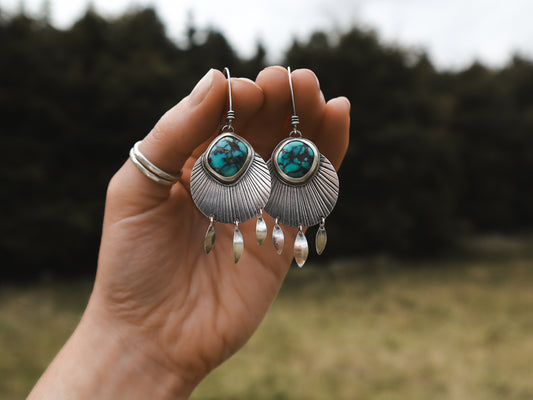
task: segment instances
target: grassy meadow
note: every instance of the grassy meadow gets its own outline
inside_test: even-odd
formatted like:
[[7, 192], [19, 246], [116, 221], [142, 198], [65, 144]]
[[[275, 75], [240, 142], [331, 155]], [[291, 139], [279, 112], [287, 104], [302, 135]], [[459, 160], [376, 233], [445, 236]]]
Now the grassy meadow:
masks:
[[[320, 259], [313, 254], [310, 266], [292, 269], [278, 297], [260, 328], [244, 348], [210, 375], [193, 393], [192, 400], [269, 399], [332, 399], [413, 400], [466, 399], [470, 400], [533, 399], [533, 240], [519, 241], [497, 238], [487, 238], [471, 242], [463, 254], [439, 261], [404, 262], [383, 257], [338, 261], [326, 268], [314, 268], [312, 263]], [[0, 397], [5, 400], [23, 399], [77, 323], [88, 297], [92, 282], [76, 282], [0, 287]]]

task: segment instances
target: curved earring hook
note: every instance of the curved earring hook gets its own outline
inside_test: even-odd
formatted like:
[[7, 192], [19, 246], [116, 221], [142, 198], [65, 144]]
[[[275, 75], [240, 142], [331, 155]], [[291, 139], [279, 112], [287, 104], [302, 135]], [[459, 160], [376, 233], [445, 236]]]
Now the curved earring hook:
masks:
[[299, 122], [299, 118], [296, 112], [294, 93], [291, 74], [291, 70], [290, 66], [287, 67], [290, 90], [292, 105], [293, 114], [291, 117], [291, 123], [293, 127], [293, 129], [290, 134], [290, 136], [296, 135], [301, 137], [302, 135], [300, 131], [298, 129]]
[[229, 107], [226, 117], [226, 127], [223, 128], [233, 129], [232, 128], [232, 122], [235, 118], [235, 113], [233, 109], [232, 98], [231, 79], [230, 72], [228, 67], [225, 67], [224, 70], [227, 76], [228, 85]]

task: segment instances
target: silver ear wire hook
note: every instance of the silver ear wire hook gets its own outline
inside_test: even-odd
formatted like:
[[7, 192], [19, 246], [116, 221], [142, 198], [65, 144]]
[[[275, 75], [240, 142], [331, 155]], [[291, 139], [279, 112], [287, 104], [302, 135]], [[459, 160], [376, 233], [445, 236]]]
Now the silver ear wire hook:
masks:
[[233, 129], [232, 123], [235, 118], [235, 113], [233, 109], [232, 99], [231, 78], [229, 69], [225, 66], [224, 70], [227, 76], [228, 84], [229, 108], [226, 115], [226, 124], [222, 129], [221, 131], [225, 131], [228, 130], [232, 132], [234, 132], [234, 127]]
[[289, 82], [292, 104], [293, 115], [291, 117], [291, 123], [294, 129], [290, 132], [289, 136], [297, 136], [301, 137], [302, 135], [300, 131], [298, 129], [299, 122], [299, 118], [297, 115], [296, 111], [294, 93], [291, 74], [291, 68], [289, 66], [287, 67]]

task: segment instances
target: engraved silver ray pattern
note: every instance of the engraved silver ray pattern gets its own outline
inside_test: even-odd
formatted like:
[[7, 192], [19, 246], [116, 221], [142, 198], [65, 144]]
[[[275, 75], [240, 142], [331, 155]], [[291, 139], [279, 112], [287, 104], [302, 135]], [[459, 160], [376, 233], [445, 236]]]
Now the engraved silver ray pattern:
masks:
[[339, 183], [336, 171], [328, 159], [320, 153], [320, 161], [316, 172], [309, 180], [302, 184], [297, 185], [286, 182], [280, 177], [276, 169], [273, 165], [274, 161], [272, 157], [267, 163], [268, 167], [271, 172], [272, 182], [270, 197], [265, 209], [270, 216], [278, 219], [280, 224], [296, 227], [300, 225], [307, 226], [312, 226], [318, 224], [331, 213], [337, 201], [339, 192]]

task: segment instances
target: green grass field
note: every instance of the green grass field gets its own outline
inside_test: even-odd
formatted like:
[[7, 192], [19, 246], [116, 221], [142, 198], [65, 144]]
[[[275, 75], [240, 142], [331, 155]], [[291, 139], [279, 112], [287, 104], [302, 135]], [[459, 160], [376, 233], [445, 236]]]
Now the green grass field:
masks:
[[[194, 392], [192, 399], [278, 399], [370, 399], [374, 400], [397, 399], [415, 400], [461, 399], [470, 400], [533, 399], [533, 242], [490, 239], [471, 243], [469, 254], [442, 261], [409, 263], [376, 257], [335, 263], [326, 269], [308, 267], [292, 269], [280, 294], [259, 330], [242, 350], [211, 374]], [[7, 400], [24, 398], [38, 377], [76, 325], [89, 294], [91, 282], [42, 284], [28, 287], [1, 287], [0, 292], [0, 397]]]

